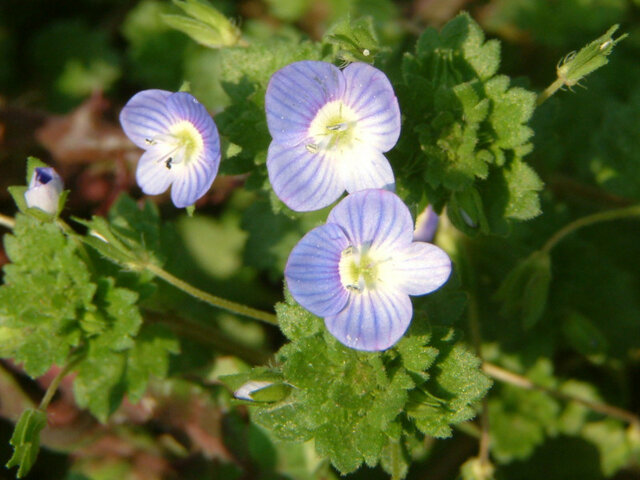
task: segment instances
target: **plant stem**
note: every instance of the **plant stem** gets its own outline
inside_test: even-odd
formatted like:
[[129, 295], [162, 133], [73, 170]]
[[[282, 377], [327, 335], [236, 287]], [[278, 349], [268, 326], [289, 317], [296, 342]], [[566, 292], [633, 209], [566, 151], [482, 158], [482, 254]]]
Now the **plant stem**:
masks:
[[66, 364], [60, 371], [52, 381], [46, 391], [45, 394], [40, 403], [38, 409], [45, 412], [52, 399], [58, 388], [62, 380], [82, 357], [82, 355], [73, 355], [73, 353], [71, 357]]
[[603, 403], [595, 402], [588, 400], [537, 384], [523, 376], [502, 368], [494, 364], [484, 362], [481, 369], [488, 375], [497, 380], [528, 390], [538, 390], [565, 401], [572, 401], [580, 404], [592, 410], [617, 419], [627, 422], [640, 428], [640, 417], [630, 412], [620, 408]]
[[215, 296], [201, 290], [178, 278], [154, 264], [150, 263], [136, 263], [131, 266], [137, 269], [139, 268], [147, 270], [168, 283], [188, 294], [215, 307], [221, 308], [230, 312], [264, 322], [271, 325], [277, 325], [277, 319], [275, 315]]
[[553, 83], [548, 86], [545, 90], [538, 95], [536, 102], [536, 107], [542, 104], [558, 90], [564, 85], [564, 80], [558, 77]]
[[[487, 397], [484, 397], [482, 401], [482, 408], [479, 419], [480, 423], [480, 429], [478, 457], [482, 465], [490, 465], [490, 424]], [[482, 361], [482, 342], [480, 330], [480, 325], [477, 301], [474, 290], [469, 296], [469, 304], [468, 306], [470, 327], [472, 340], [475, 346], [476, 353]]]
[[0, 214], [0, 225], [5, 227], [9, 229], [13, 229], [15, 226], [15, 222], [14, 218]]
[[636, 216], [640, 216], [640, 205], [634, 205], [634, 206], [611, 210], [586, 216], [576, 220], [570, 223], [555, 233], [545, 244], [542, 249], [542, 251], [547, 253], [566, 236], [582, 227], [605, 221], [609, 221], [624, 218]]

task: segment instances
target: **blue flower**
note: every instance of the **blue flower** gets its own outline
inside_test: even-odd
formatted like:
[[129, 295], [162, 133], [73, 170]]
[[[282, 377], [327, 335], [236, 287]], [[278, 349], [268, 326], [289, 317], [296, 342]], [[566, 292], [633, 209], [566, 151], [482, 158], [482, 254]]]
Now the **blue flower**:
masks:
[[268, 150], [267, 165], [270, 181], [275, 192], [286, 205], [297, 211], [308, 211], [320, 209], [334, 202], [345, 190], [349, 193], [370, 188], [394, 188], [394, 176], [388, 161], [383, 154], [396, 144], [400, 131], [400, 113], [398, 103], [390, 82], [383, 72], [367, 64], [353, 62], [342, 71], [332, 64], [316, 61], [299, 61], [284, 67], [272, 76], [266, 92], [265, 105], [268, 126], [273, 140]]
[[63, 182], [61, 178], [53, 168], [47, 167], [37, 167], [34, 171], [27, 190], [24, 195], [27, 206], [31, 208], [38, 208], [52, 215], [57, 214], [59, 203], [59, 198], [63, 188]]
[[314, 229], [304, 236], [291, 252], [285, 271], [288, 288], [297, 302], [314, 314], [324, 318], [328, 330], [342, 343], [351, 348], [368, 351], [385, 350], [397, 342], [409, 326], [413, 312], [409, 295], [423, 295], [434, 291], [446, 282], [451, 272], [451, 261], [444, 251], [432, 244], [413, 241], [413, 223], [408, 208], [394, 193], [379, 189], [369, 189], [349, 195], [332, 209], [325, 224]]
[[217, 173], [220, 161], [220, 141], [215, 123], [204, 107], [191, 94], [184, 92], [175, 93], [162, 90], [145, 90], [134, 95], [120, 112], [120, 121], [126, 135], [139, 147], [146, 150], [140, 159], [136, 173], [137, 183], [145, 194], [154, 195], [165, 192], [172, 184], [171, 195], [173, 203], [180, 208], [191, 205], [208, 191]]

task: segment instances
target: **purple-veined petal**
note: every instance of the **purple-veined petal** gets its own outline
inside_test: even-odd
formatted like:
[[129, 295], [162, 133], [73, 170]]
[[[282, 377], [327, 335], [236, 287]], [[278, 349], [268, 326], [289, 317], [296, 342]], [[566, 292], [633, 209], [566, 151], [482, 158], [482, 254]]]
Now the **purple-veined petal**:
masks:
[[343, 70], [346, 86], [343, 101], [358, 114], [358, 127], [362, 134], [361, 139], [370, 146], [383, 152], [390, 150], [396, 143], [399, 137], [401, 125], [401, 120], [398, 102], [390, 82], [383, 72], [365, 63], [352, 63]]
[[165, 134], [174, 120], [167, 107], [167, 100], [172, 94], [172, 92], [155, 89], [142, 91], [133, 96], [123, 108], [120, 114], [120, 122], [125, 133], [139, 148], [148, 148], [147, 140], [161, 134]]
[[357, 192], [349, 195], [333, 208], [328, 217], [327, 223], [336, 223], [343, 228], [352, 245], [359, 247], [368, 245], [377, 250], [391, 252], [397, 249], [401, 249], [411, 244], [413, 232], [413, 222], [408, 208], [394, 193], [379, 189], [370, 189]]
[[308, 129], [318, 110], [327, 103], [341, 98], [345, 88], [345, 81], [342, 72], [336, 67], [330, 63], [318, 61], [299, 61], [286, 66], [274, 73], [268, 85], [265, 98], [265, 108], [269, 130], [274, 141], [288, 145], [297, 145], [306, 139]]
[[171, 195], [172, 200], [175, 206], [179, 208], [183, 208], [192, 205], [208, 191], [212, 184], [216, 176], [219, 163], [219, 155], [217, 163], [213, 161], [203, 152], [198, 159], [190, 161], [189, 163], [184, 165], [178, 164], [172, 168], [173, 180]]
[[349, 294], [341, 282], [339, 271], [339, 263], [342, 251], [348, 246], [348, 242], [341, 228], [334, 224], [326, 224], [309, 231], [293, 249], [289, 257], [285, 270], [285, 276], [289, 290], [296, 301], [305, 308], [316, 315], [320, 316], [335, 315], [343, 309], [347, 301]]
[[432, 244], [420, 242], [414, 242], [401, 251], [394, 253], [391, 271], [389, 277], [384, 279], [386, 283], [391, 283], [397, 288], [410, 295], [422, 295], [430, 293], [438, 289], [448, 280], [452, 269], [450, 257], [440, 248]]
[[136, 172], [136, 181], [144, 193], [150, 195], [155, 195], [163, 193], [167, 190], [173, 179], [171, 170], [167, 169], [164, 162], [162, 160], [165, 155], [165, 149], [153, 148], [144, 153], [139, 160]]
[[212, 161], [219, 162], [220, 154], [220, 143], [218, 131], [214, 122], [207, 110], [195, 97], [186, 92], [177, 92], [170, 95], [167, 100], [167, 108], [169, 113], [173, 118], [181, 120], [187, 120], [197, 129], [201, 136], [206, 150], [208, 151]]
[[346, 190], [350, 193], [362, 190], [376, 188], [380, 188], [393, 191], [395, 188], [395, 180], [393, 172], [389, 163], [385, 156], [379, 151], [369, 146], [359, 142], [348, 154], [343, 156], [340, 160], [341, 174]]
[[320, 151], [316, 153], [312, 153], [306, 148], [304, 143], [294, 146], [286, 146], [273, 141], [269, 148], [267, 158], [267, 166], [270, 182], [277, 196], [290, 208], [297, 211], [309, 211], [321, 209], [335, 201], [345, 189], [343, 181], [339, 175], [339, 159], [330, 153]]
[[379, 351], [387, 349], [397, 342], [407, 329], [410, 323], [413, 312], [411, 301], [406, 293], [390, 288], [379, 288], [359, 293], [351, 293], [349, 301], [344, 309], [336, 315], [325, 317], [325, 323], [330, 333], [346, 346], [359, 350], [372, 351]]

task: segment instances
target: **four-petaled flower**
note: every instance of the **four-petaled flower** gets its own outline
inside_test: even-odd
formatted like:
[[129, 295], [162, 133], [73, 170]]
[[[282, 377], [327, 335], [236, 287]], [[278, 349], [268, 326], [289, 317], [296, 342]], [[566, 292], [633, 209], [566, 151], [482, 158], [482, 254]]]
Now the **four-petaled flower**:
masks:
[[284, 67], [272, 76], [266, 92], [265, 105], [268, 126], [273, 140], [268, 150], [267, 165], [270, 181], [276, 194], [290, 208], [297, 211], [308, 211], [320, 209], [334, 202], [345, 190], [350, 193], [369, 188], [394, 188], [394, 174], [384, 154], [396, 144], [400, 131], [400, 113], [398, 103], [390, 82], [383, 72], [367, 64], [353, 62], [342, 71], [332, 64], [318, 61], [299, 61]]
[[358, 350], [375, 351], [385, 350], [395, 344], [408, 328], [413, 312], [409, 295], [423, 295], [436, 290], [446, 282], [451, 272], [451, 261], [444, 251], [432, 244], [413, 241], [413, 222], [407, 206], [393, 193], [379, 189], [369, 189], [349, 195], [333, 208], [325, 224], [312, 230], [303, 237], [290, 254], [285, 271], [288, 288], [296, 301], [315, 315], [323, 317], [329, 332], [345, 345]]
[[120, 121], [125, 133], [137, 146], [146, 150], [139, 161], [136, 173], [136, 180], [144, 193], [154, 195], [165, 192], [172, 183], [171, 197], [174, 204], [180, 208], [191, 205], [207, 192], [216, 176], [220, 161], [220, 141], [215, 123], [205, 108], [191, 94], [184, 92], [172, 92], [154, 89], [140, 92], [133, 96], [121, 111]]
[[63, 182], [61, 178], [53, 168], [47, 167], [37, 167], [34, 171], [27, 190], [24, 195], [27, 206], [31, 208], [37, 208], [53, 215], [57, 213], [59, 204], [59, 198], [63, 188]]

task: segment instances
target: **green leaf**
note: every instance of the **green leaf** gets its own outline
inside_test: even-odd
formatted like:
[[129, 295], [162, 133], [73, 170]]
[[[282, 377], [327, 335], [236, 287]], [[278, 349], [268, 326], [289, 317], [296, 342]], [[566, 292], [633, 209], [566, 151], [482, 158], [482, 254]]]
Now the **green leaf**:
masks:
[[14, 449], [13, 455], [7, 463], [5, 467], [10, 468], [14, 466], [18, 466], [17, 477], [21, 478], [28, 474], [37, 458], [40, 446], [40, 433], [47, 423], [46, 413], [35, 409], [27, 409], [22, 414], [15, 427], [10, 442]]
[[100, 278], [94, 302], [98, 310], [90, 313], [89, 318], [81, 318], [81, 324], [90, 337], [102, 344], [116, 351], [126, 350], [132, 347], [134, 343], [133, 339], [137, 334], [142, 322], [142, 318], [137, 307], [138, 294], [128, 289], [116, 287], [113, 278]]
[[126, 368], [127, 356], [125, 352], [115, 352], [106, 345], [102, 344], [98, 341], [89, 342], [87, 354], [77, 366], [77, 375], [73, 384], [74, 399], [80, 408], [86, 408], [104, 424], [108, 418], [119, 406], [126, 392]]
[[4, 284], [0, 288], [0, 326], [8, 328], [15, 332], [17, 340], [5, 353], [23, 366], [28, 374], [35, 377], [41, 375], [53, 364], [63, 364], [71, 348], [78, 345], [81, 335], [78, 320], [84, 314], [95, 310], [92, 301], [96, 288], [85, 264], [77, 254], [76, 243], [64, 236], [57, 225], [50, 223], [43, 223], [31, 217], [17, 215], [13, 234], [4, 236], [5, 249], [11, 263], [4, 266]]
[[451, 425], [465, 421], [474, 417], [476, 413], [472, 405], [484, 396], [492, 383], [479, 369], [480, 360], [469, 352], [462, 344], [455, 342], [455, 336], [451, 330], [434, 330], [432, 345], [440, 351], [436, 362], [430, 370], [430, 378], [421, 388], [413, 391], [407, 413], [415, 422], [418, 429], [427, 435], [444, 438], [451, 436]]
[[180, 350], [178, 339], [168, 330], [160, 325], [144, 325], [136, 338], [134, 346], [128, 352], [126, 376], [126, 389], [128, 397], [134, 403], [141, 399], [146, 390], [148, 382], [152, 377], [159, 380], [165, 379], [169, 371], [169, 358], [171, 354], [178, 354]]
[[354, 20], [347, 16], [331, 26], [325, 33], [323, 39], [323, 43], [333, 46], [336, 58], [346, 62], [364, 62], [373, 63], [376, 55], [380, 49], [378, 38], [373, 23], [373, 19], [367, 16]]
[[[284, 382], [292, 387], [287, 397], [282, 401], [267, 405], [256, 405], [252, 411], [254, 420], [281, 438], [304, 440], [313, 438], [318, 453], [329, 458], [332, 464], [343, 474], [354, 471], [364, 463], [372, 467], [380, 463], [397, 478], [402, 478], [407, 472], [408, 459], [402, 443], [404, 436], [413, 438], [417, 433], [413, 425], [420, 425], [416, 411], [421, 403], [417, 398], [435, 398], [430, 389], [443, 397], [437, 401], [440, 408], [431, 413], [431, 421], [438, 422], [438, 428], [443, 431], [451, 424], [466, 420], [475, 415], [475, 410], [469, 405], [483, 396], [491, 382], [479, 371], [479, 360], [466, 351], [448, 331], [440, 331], [432, 338], [433, 333], [424, 333], [424, 328], [414, 327], [395, 347], [384, 352], [360, 352], [347, 348], [328, 333], [320, 320], [300, 307], [287, 295], [286, 304], [279, 304], [277, 308], [279, 323], [292, 342], [283, 346], [277, 354], [278, 368]], [[255, 373], [241, 378], [262, 378], [261, 369], [254, 369]], [[407, 414], [416, 422], [407, 422]], [[423, 414], [424, 424], [428, 421]]]
[[[525, 459], [530, 456], [536, 447], [543, 443], [547, 435], [554, 435], [557, 429], [557, 422], [561, 409], [561, 404], [555, 399], [542, 391], [525, 390], [519, 387], [505, 384], [500, 386], [495, 396], [488, 401], [492, 440], [491, 453], [498, 460], [503, 463], [518, 459]], [[552, 375], [552, 365], [548, 359], [541, 359], [523, 374], [528, 378], [537, 383], [552, 388], [556, 382]]]
[[403, 83], [396, 88], [404, 116], [403, 134], [397, 149], [389, 153], [397, 175], [400, 193], [407, 200], [421, 205], [425, 196], [438, 212], [449, 201], [448, 214], [454, 225], [469, 235], [480, 233], [508, 233], [509, 221], [530, 219], [540, 213], [538, 197], [542, 184], [535, 172], [520, 159], [532, 150], [531, 139], [534, 131], [527, 125], [535, 107], [536, 94], [519, 87], [511, 87], [509, 77], [496, 75], [500, 60], [500, 47], [496, 40], [485, 41], [483, 31], [468, 14], [461, 14], [446, 24], [440, 33], [428, 28], [418, 40], [414, 54], [405, 54], [402, 65]]

